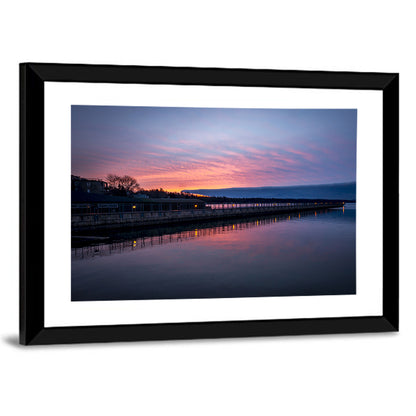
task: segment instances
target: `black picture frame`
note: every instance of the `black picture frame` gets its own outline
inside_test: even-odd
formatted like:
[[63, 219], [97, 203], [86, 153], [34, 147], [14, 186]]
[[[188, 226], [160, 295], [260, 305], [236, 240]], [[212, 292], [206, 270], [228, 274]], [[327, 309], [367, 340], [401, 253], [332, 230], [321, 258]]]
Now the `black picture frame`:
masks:
[[[398, 331], [399, 309], [399, 237], [398, 233], [399, 215], [398, 181], [399, 163], [399, 75], [395, 73], [373, 73], [205, 68], [126, 66], [35, 63], [22, 63], [20, 67], [20, 343], [24, 345], [66, 343], [212, 338], [368, 332]], [[381, 316], [373, 316], [237, 321], [174, 323], [64, 327], [44, 327], [44, 254], [44, 187], [38, 184], [44, 183], [44, 83], [50, 82], [173, 84], [180, 85], [234, 86], [370, 90], [382, 91], [383, 99], [383, 209], [383, 311]], [[37, 200], [36, 204], [28, 204], [32, 200]]]

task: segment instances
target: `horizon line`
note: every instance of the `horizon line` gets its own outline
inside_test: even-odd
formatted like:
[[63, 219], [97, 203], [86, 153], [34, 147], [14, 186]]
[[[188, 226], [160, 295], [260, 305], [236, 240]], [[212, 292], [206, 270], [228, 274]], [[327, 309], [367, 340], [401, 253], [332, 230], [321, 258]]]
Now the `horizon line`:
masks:
[[280, 185], [258, 186], [237, 187], [219, 188], [196, 188], [192, 190], [193, 189], [184, 189], [180, 192], [184, 192], [196, 190], [228, 190], [235, 189], [233, 190], [246, 189], [255, 189], [278, 188], [301, 187], [320, 186], [341, 185], [352, 184], [356, 184], [356, 181], [349, 181], [347, 182], [339, 182], [312, 184], [290, 185]]

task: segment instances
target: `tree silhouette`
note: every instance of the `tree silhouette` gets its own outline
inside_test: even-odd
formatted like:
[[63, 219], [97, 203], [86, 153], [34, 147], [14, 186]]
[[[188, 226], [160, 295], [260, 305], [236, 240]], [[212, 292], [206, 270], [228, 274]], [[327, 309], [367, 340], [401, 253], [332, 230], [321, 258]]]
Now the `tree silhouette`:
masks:
[[117, 191], [117, 193], [123, 193], [128, 194], [136, 192], [140, 190], [140, 186], [136, 179], [128, 175], [121, 176], [113, 174], [108, 174], [105, 179], [109, 187], [110, 191]]

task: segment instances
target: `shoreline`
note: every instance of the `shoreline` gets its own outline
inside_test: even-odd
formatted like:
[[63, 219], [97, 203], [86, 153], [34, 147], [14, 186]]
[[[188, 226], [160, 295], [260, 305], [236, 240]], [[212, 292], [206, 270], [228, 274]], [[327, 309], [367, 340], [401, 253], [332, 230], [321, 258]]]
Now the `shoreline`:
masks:
[[324, 209], [341, 208], [345, 205], [342, 203], [303, 203], [285, 207], [258, 207], [242, 208], [214, 209], [187, 210], [179, 211], [165, 211], [143, 212], [125, 213], [72, 215], [71, 222], [71, 229], [74, 236], [83, 232], [92, 232], [105, 230], [129, 228], [146, 228], [159, 226], [218, 220], [259, 216], [275, 215], [297, 212], [310, 211]]

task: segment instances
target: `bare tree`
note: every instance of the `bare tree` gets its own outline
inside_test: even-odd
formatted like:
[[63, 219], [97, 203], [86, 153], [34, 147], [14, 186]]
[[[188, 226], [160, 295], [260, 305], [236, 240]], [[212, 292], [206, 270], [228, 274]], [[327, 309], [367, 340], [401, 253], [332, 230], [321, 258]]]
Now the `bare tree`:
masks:
[[115, 190], [127, 193], [132, 193], [136, 192], [140, 190], [140, 186], [135, 178], [128, 175], [121, 176], [113, 174], [108, 174], [105, 179], [109, 186], [110, 190]]
[[119, 180], [121, 186], [128, 192], [137, 192], [140, 188], [140, 187], [136, 179], [130, 176], [126, 175], [123, 175]]
[[118, 187], [119, 181], [118, 183], [119, 176], [114, 174], [109, 174], [105, 177], [105, 181], [107, 182], [109, 188], [112, 189], [117, 189]]

